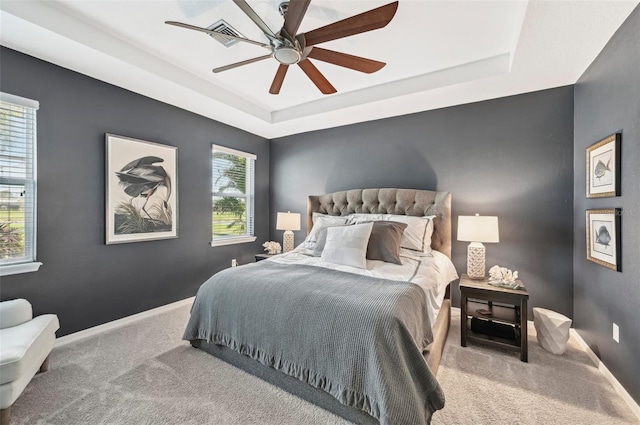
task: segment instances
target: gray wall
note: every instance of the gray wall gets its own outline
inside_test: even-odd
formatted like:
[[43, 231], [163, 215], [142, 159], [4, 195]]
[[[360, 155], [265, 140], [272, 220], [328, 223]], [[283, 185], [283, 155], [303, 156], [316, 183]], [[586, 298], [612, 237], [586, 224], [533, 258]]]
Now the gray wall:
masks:
[[[640, 191], [637, 186], [640, 179], [640, 8], [636, 8], [592, 64], [575, 85], [575, 122], [574, 155], [575, 171], [574, 194], [574, 236], [574, 325], [580, 334], [632, 396], [640, 403], [640, 329]], [[621, 197], [587, 200], [585, 195], [586, 147], [617, 131], [622, 131], [622, 178]], [[585, 209], [622, 207], [622, 273], [613, 271], [586, 260]], [[620, 325], [620, 344], [612, 339], [612, 322]]]
[[[0, 295], [2, 300], [23, 297], [33, 304], [35, 313], [58, 313], [61, 325], [60, 336], [195, 295], [198, 287], [213, 273], [229, 266], [233, 257], [241, 263], [253, 261], [253, 254], [262, 251], [261, 243], [268, 238], [269, 145], [265, 139], [8, 49], [1, 48], [0, 86], [2, 91], [40, 101], [38, 124], [38, 260], [44, 263], [39, 272], [3, 277]], [[106, 132], [177, 146], [179, 182], [179, 239], [105, 246], [104, 241], [104, 136]], [[257, 154], [256, 205], [257, 214], [255, 224], [257, 239], [255, 243], [212, 248], [208, 244], [211, 237], [211, 175], [210, 156], [211, 142]]]
[[[280, 241], [283, 233], [274, 229], [276, 211], [306, 212], [306, 196], [355, 188], [378, 187], [398, 187], [449, 191], [453, 193], [454, 241], [456, 236], [457, 215], [499, 215], [500, 244], [487, 244], [487, 267], [497, 263], [518, 271], [531, 295], [531, 306], [542, 306], [572, 316], [573, 169], [573, 86], [533, 93], [291, 136], [271, 141], [271, 238]], [[453, 241], [453, 260], [459, 273], [466, 272], [466, 243]], [[456, 284], [452, 291], [455, 305], [459, 305], [459, 292]], [[296, 243], [301, 242], [305, 234], [304, 230], [296, 232]]]

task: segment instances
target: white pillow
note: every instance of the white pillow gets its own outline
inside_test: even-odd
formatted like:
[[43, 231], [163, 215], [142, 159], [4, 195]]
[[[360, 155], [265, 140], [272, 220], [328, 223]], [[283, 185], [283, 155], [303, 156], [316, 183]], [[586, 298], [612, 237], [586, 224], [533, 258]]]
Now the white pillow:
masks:
[[433, 231], [433, 219], [435, 216], [428, 216], [420, 217], [401, 215], [384, 215], [384, 220], [389, 221], [394, 221], [408, 224], [402, 235], [401, 247], [420, 252], [427, 253], [431, 253], [431, 238]]
[[319, 213], [317, 212], [313, 212], [312, 215], [312, 221], [314, 225], [318, 220], [319, 219], [324, 219], [332, 221], [335, 220], [346, 220], [347, 216], [341, 217], [343, 216], [338, 216]]
[[359, 213], [355, 213], [347, 216], [348, 220], [348, 223], [353, 224], [357, 224], [362, 222], [373, 221], [383, 221], [383, 214], [373, 214]]
[[337, 226], [346, 225], [348, 220], [347, 217], [333, 216], [325, 215], [317, 213], [313, 213], [312, 219], [314, 224], [311, 231], [305, 239], [305, 242], [316, 242], [319, 234], [322, 229], [331, 226]]
[[330, 263], [339, 264], [366, 269], [366, 256], [367, 248], [373, 225], [373, 223], [366, 223], [355, 226], [347, 226], [331, 227], [327, 228], [327, 237], [325, 246], [321, 256], [322, 260]]

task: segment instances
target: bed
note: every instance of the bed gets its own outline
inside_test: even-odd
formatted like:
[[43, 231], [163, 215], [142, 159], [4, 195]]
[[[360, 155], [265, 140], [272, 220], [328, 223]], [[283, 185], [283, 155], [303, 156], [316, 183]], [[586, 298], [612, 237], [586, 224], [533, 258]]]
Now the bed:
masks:
[[[449, 328], [450, 318], [449, 283], [458, 276], [450, 263], [451, 247], [451, 193], [390, 188], [386, 189], [358, 189], [308, 197], [307, 240], [292, 252], [266, 261], [221, 271], [204, 283], [198, 292], [184, 338], [194, 346], [353, 422], [365, 424], [429, 423], [433, 413], [444, 406], [444, 396], [435, 378]], [[357, 270], [349, 264], [337, 266], [325, 262], [338, 237], [350, 232], [362, 232], [375, 226], [396, 228], [426, 217], [430, 227], [431, 237], [421, 251], [401, 247], [398, 266], [389, 265], [386, 261], [366, 260], [366, 266]], [[421, 279], [439, 268], [448, 272], [439, 272], [436, 284], [424, 283]], [[346, 223], [322, 227], [318, 223], [333, 220], [340, 222], [344, 217]], [[324, 251], [314, 257], [310, 251], [317, 250], [322, 241]], [[401, 232], [403, 245], [409, 231]], [[414, 273], [404, 274], [416, 264]], [[386, 270], [398, 271], [390, 274]]]

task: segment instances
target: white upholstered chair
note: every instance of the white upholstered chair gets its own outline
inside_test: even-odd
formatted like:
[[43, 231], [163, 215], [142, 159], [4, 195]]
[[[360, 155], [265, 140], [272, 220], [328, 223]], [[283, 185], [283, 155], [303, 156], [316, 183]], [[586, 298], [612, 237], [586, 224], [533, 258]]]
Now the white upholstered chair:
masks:
[[30, 303], [23, 299], [0, 302], [0, 424], [8, 425], [10, 418], [10, 407], [20, 395], [36, 373], [46, 371], [48, 367], [48, 359], [56, 338], [55, 333], [59, 328], [59, 324], [57, 316], [53, 314], [46, 314], [33, 318], [32, 307]]

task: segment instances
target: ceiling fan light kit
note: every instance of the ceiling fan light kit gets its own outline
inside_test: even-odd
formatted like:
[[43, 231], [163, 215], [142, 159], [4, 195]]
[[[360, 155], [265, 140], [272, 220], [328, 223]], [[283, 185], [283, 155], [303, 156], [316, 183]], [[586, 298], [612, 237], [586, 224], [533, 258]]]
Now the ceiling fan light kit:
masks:
[[298, 63], [302, 59], [302, 55], [295, 48], [289, 47], [281, 47], [275, 49], [273, 55], [275, 59], [279, 62], [284, 65], [292, 65]]
[[305, 33], [296, 34], [306, 12], [311, 0], [293, 0], [281, 3], [278, 8], [285, 20], [282, 28], [276, 35], [245, 0], [232, 0], [257, 25], [268, 40], [268, 44], [217, 31], [217, 28], [209, 29], [173, 21], [166, 21], [167, 24], [206, 33], [222, 43], [227, 44], [232, 41], [252, 44], [271, 50], [270, 54], [215, 68], [212, 72], [217, 73], [273, 57], [280, 64], [268, 93], [279, 94], [288, 66], [297, 64], [301, 69], [323, 94], [330, 94], [338, 92], [309, 59], [310, 58], [365, 73], [373, 73], [384, 67], [386, 63], [313, 46], [321, 43], [354, 35], [385, 27], [395, 15], [398, 7], [398, 1], [362, 13]]

